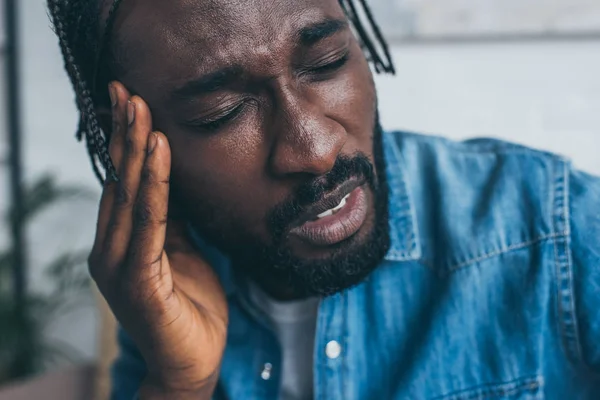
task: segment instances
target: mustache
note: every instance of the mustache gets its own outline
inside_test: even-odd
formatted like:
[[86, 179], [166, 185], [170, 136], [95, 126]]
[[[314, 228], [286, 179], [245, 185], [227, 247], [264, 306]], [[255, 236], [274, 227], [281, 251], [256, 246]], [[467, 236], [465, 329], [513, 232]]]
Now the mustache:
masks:
[[285, 230], [306, 211], [309, 206], [323, 199], [326, 194], [345, 182], [352, 178], [366, 182], [375, 193], [378, 185], [374, 166], [365, 154], [360, 152], [352, 156], [348, 156], [342, 155], [338, 157], [331, 171], [323, 176], [315, 178], [300, 185], [289, 198], [274, 208], [270, 213], [268, 220], [268, 224], [276, 239], [282, 239]]

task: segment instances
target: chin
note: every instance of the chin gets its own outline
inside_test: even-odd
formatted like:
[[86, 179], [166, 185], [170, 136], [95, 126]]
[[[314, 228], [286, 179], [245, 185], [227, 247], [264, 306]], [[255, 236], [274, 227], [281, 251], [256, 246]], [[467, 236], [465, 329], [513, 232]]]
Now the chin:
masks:
[[237, 271], [253, 280], [262, 287], [276, 296], [278, 291], [283, 289], [287, 297], [299, 298], [313, 296], [329, 296], [359, 284], [379, 266], [389, 248], [389, 227], [386, 201], [385, 205], [378, 204], [370, 207], [364, 223], [357, 232], [344, 240], [329, 246], [322, 247], [289, 238], [276, 247], [255, 245], [248, 253], [238, 253], [234, 260], [233, 264]]

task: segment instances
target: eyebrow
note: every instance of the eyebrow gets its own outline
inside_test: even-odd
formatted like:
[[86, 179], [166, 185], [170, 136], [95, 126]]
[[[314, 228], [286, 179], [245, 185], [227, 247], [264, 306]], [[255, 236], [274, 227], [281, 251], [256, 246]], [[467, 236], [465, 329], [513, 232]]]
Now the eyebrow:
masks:
[[[174, 99], [186, 99], [197, 96], [198, 94], [214, 92], [233, 83], [241, 78], [244, 74], [244, 68], [240, 65], [231, 65], [191, 80], [185, 83], [171, 92]], [[301, 28], [296, 34], [296, 39], [302, 46], [311, 46], [339, 32], [348, 26], [348, 22], [344, 19], [329, 19]]]
[[344, 19], [328, 19], [328, 20], [304, 27], [298, 32], [298, 35], [300, 43], [305, 46], [310, 46], [335, 34], [344, 29], [348, 26], [348, 22]]
[[238, 65], [232, 65], [201, 76], [200, 77], [189, 81], [177, 88], [172, 93], [173, 97], [183, 99], [195, 96], [201, 93], [215, 92], [221, 88], [228, 85], [237, 80], [242, 76], [244, 72], [242, 67]]

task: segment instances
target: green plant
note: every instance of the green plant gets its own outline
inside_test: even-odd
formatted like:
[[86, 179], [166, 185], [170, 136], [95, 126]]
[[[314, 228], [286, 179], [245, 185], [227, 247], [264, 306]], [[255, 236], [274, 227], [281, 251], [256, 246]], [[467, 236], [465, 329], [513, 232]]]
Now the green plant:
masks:
[[[24, 304], [15, 304], [12, 285], [13, 251], [10, 247], [0, 252], [0, 384], [15, 379], [20, 379], [41, 372], [47, 367], [66, 360], [73, 360], [77, 353], [66, 343], [58, 341], [49, 341], [45, 334], [48, 326], [59, 317], [78, 307], [84, 298], [89, 298], [89, 279], [85, 268], [87, 253], [77, 252], [61, 254], [44, 267], [44, 272], [49, 280], [51, 288], [50, 293], [40, 294], [29, 293]], [[58, 202], [79, 200], [92, 197], [90, 192], [80, 187], [59, 185], [51, 175], [45, 175], [38, 179], [31, 185], [25, 188], [22, 221], [26, 225], [31, 224], [35, 217]], [[9, 210], [4, 217], [6, 224], [18, 216]]]

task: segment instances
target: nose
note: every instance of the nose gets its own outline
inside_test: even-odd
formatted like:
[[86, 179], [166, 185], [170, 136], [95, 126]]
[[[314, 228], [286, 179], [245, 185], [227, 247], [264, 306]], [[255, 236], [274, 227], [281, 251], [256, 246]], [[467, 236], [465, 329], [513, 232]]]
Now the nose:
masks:
[[343, 126], [331, 118], [327, 116], [326, 109], [317, 99], [311, 99], [298, 93], [288, 87], [281, 90], [280, 100], [275, 108], [275, 124], [273, 124], [274, 136], [270, 160], [270, 167], [273, 174], [279, 177], [294, 174], [308, 174], [314, 176], [324, 175], [332, 169], [347, 139], [347, 135]]

